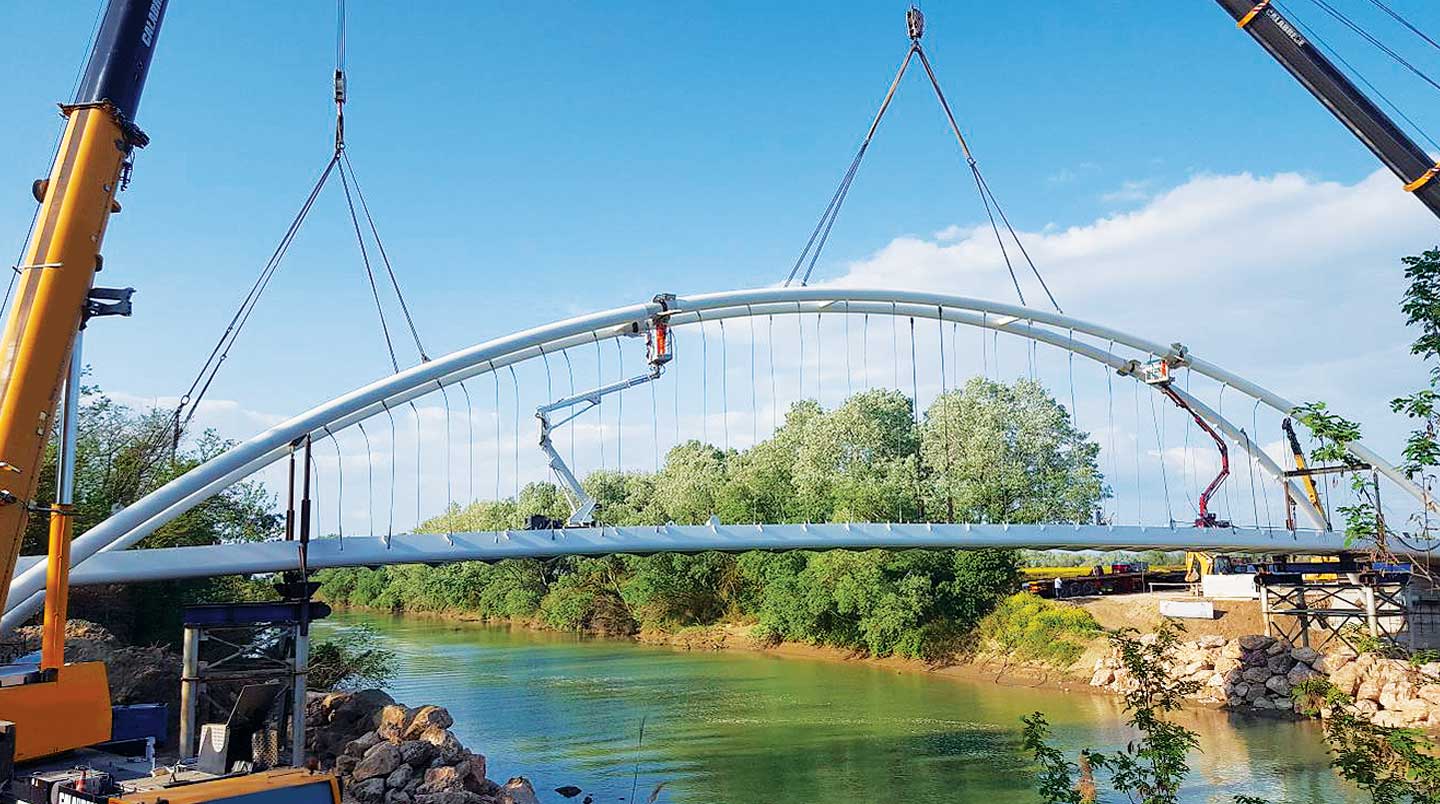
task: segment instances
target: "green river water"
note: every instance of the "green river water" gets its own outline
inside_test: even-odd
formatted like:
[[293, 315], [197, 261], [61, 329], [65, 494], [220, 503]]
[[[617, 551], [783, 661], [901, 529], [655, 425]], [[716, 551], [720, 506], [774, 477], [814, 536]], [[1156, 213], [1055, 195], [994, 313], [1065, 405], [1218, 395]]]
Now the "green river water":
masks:
[[[826, 662], [739, 652], [687, 652], [617, 641], [517, 630], [461, 622], [336, 614], [326, 627], [369, 621], [400, 658], [400, 671], [388, 689], [401, 703], [445, 705], [455, 718], [454, 731], [464, 744], [488, 757], [491, 779], [527, 775], [547, 803], [564, 800], [550, 790], [567, 784], [581, 787], [597, 804], [646, 799], [663, 782], [657, 801], [750, 804], [754, 802], [1036, 802], [1020, 740], [1020, 716], [1036, 710], [1046, 712], [1065, 748], [1121, 746], [1128, 735], [1115, 702], [1104, 696], [1024, 688], [848, 663]], [[1191, 758], [1194, 771], [1182, 798], [1186, 802], [1228, 802], [1238, 793], [1261, 795], [1275, 802], [1334, 802], [1359, 800], [1330, 770], [1317, 726], [1205, 711], [1185, 711], [1180, 717], [1200, 733], [1202, 751]]]

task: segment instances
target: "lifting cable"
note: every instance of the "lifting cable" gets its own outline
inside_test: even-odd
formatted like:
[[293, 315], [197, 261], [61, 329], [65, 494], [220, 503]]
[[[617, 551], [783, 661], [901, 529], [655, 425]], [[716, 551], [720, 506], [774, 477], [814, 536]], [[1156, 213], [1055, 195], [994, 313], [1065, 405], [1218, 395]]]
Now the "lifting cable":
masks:
[[[422, 344], [415, 324], [346, 150], [344, 130], [344, 105], [347, 99], [345, 71], [346, 55], [346, 17], [345, 0], [337, 0], [336, 66], [334, 76], [334, 100], [336, 108], [334, 151], [280, 240], [187, 390], [181, 397], [172, 415], [170, 424], [162, 433], [170, 438], [173, 453], [185, 428], [191, 420], [283, 260], [332, 174], [339, 174], [353, 228], [381, 321], [381, 326], [393, 368], [398, 371], [399, 366], [379, 296], [378, 287], [365, 245], [354, 200], [358, 198], [364, 216], [422, 362], [430, 360]], [[350, 191], [353, 183], [354, 199]]]
[[[784, 283], [788, 288], [800, 275], [799, 286], [807, 285], [854, 180], [860, 165], [899, 86], [913, 59], [918, 57], [967, 162], [1014, 287], [1022, 305], [1027, 304], [1010, 255], [1000, 231], [1002, 224], [1056, 311], [1063, 312], [981, 172], [977, 162], [961, 131], [921, 42], [924, 31], [924, 19], [918, 7], [911, 6], [906, 15], [910, 44], [905, 56], [870, 126], [857, 151]], [[806, 269], [800, 274], [802, 264]]]
[[1381, 0], [1368, 0], [1372, 4], [1434, 48], [1440, 51], [1440, 43], [1422, 31], [1394, 9]]
[[1325, 0], [1309, 0], [1316, 6], [1401, 66], [1427, 83], [1435, 89], [1440, 91], [1440, 83], [1414, 64], [1387, 45]]

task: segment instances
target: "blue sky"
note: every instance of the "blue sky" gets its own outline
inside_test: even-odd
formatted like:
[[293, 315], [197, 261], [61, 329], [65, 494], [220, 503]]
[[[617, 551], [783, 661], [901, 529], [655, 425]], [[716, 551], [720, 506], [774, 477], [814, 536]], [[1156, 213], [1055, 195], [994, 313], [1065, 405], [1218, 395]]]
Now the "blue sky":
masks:
[[[840, 175], [904, 51], [903, 3], [549, 4], [350, 3], [348, 139], [352, 156], [431, 353], [441, 353], [533, 324], [654, 295], [770, 284], [783, 278]], [[1419, 374], [1403, 361], [1398, 257], [1434, 243], [1434, 221], [1396, 188], [1370, 155], [1209, 0], [1147, 4], [1097, 0], [1079, 2], [928, 4], [927, 48], [981, 164], [1015, 225], [1036, 238], [1070, 312], [1190, 346], [1299, 398], [1333, 398], [1370, 418]], [[181, 393], [329, 154], [335, 9], [331, 3], [173, 4], [170, 8], [139, 118], [154, 143], [138, 157], [133, 184], [107, 234], [105, 283], [137, 286], [135, 319], [97, 322], [86, 342], [95, 380], [108, 390], [142, 401]], [[235, 437], [388, 372], [388, 364], [338, 191], [323, 198], [211, 394], [247, 415], [216, 413], [213, 422]], [[918, 72], [908, 77], [861, 171], [818, 273], [822, 279], [881, 285], [887, 280], [1008, 299], [997, 265], [973, 276], [956, 267], [984, 214], [929, 89]], [[0, 253], [17, 254], [30, 218], [29, 181], [45, 172], [60, 124], [53, 105], [69, 95], [98, 8], [95, 2], [0, 6], [0, 74], [8, 148], [0, 166]], [[1307, 0], [1291, 0], [1299, 17], [1315, 24], [1412, 113], [1435, 108], [1424, 88], [1335, 31]], [[1440, 30], [1440, 8], [1419, 0], [1393, 2], [1429, 31]], [[1380, 26], [1432, 70], [1440, 58]], [[1369, 22], [1375, 9], [1358, 0], [1339, 3]], [[1318, 329], [1296, 349], [1295, 328]]]

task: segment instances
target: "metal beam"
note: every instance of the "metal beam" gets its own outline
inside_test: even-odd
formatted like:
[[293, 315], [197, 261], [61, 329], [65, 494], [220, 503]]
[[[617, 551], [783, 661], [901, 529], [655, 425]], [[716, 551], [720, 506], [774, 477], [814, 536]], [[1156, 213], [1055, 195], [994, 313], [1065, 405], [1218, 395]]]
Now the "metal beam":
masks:
[[[210, 496], [283, 457], [292, 441], [307, 435], [322, 437], [444, 386], [567, 347], [649, 330], [653, 317], [665, 311], [672, 326], [722, 318], [779, 314], [865, 312], [955, 321], [997, 329], [1051, 343], [1093, 359], [1106, 352], [1073, 339], [1076, 332], [1158, 358], [1173, 352], [1170, 346], [1062, 314], [980, 299], [925, 292], [821, 287], [740, 290], [677, 298], [664, 310], [654, 302], [623, 307], [557, 322], [485, 342], [410, 368], [331, 400], [265, 431], [163, 486], [75, 539], [72, 548], [72, 565], [80, 564], [98, 552], [126, 549]], [[15, 575], [1, 630], [10, 628], [36, 610], [43, 596], [44, 572], [33, 565]], [[1189, 369], [1257, 399], [1286, 416], [1294, 404], [1232, 373], [1187, 354]], [[1373, 465], [1413, 497], [1434, 509], [1434, 502], [1408, 478], [1358, 443], [1350, 451]], [[1252, 453], [1267, 471], [1263, 453]], [[1227, 435], [1239, 430], [1226, 426]]]
[[[403, 535], [386, 542], [378, 537], [325, 538], [311, 541], [307, 558], [310, 569], [405, 564], [437, 564], [517, 558], [709, 551], [946, 548], [1018, 548], [1088, 550], [1170, 550], [1193, 549], [1274, 554], [1331, 554], [1344, 550], [1344, 537], [1337, 533], [1262, 529], [1077, 525], [931, 524], [827, 524], [605, 527]], [[77, 567], [70, 578], [74, 584], [103, 584], [276, 572], [298, 569], [298, 549], [293, 542], [275, 541], [105, 552]]]

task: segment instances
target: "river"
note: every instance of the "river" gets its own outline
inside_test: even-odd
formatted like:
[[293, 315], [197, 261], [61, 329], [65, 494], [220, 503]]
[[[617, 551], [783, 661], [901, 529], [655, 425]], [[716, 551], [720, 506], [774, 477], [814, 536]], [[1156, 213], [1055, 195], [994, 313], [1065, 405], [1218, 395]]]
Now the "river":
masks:
[[[387, 690], [404, 704], [443, 704], [455, 717], [454, 731], [464, 744], [488, 757], [491, 779], [525, 774], [548, 803], [564, 800], [549, 790], [566, 784], [581, 787], [597, 804], [646, 799], [663, 782], [657, 801], [716, 803], [902, 801], [910, 804], [1036, 801], [1020, 739], [1020, 716], [1039, 709], [1046, 713], [1065, 749], [1120, 747], [1128, 734], [1114, 700], [1104, 696], [1016, 687], [854, 663], [790, 658], [745, 652], [687, 652], [632, 643], [429, 619], [391, 618], [349, 613], [335, 615], [325, 628], [370, 622], [400, 659], [400, 671]], [[1331, 771], [1317, 726], [1189, 709], [1181, 718], [1201, 735], [1201, 752], [1192, 757], [1193, 774], [1181, 797], [1184, 802], [1229, 802], [1238, 793], [1261, 795], [1275, 802], [1339, 802], [1358, 799]]]

